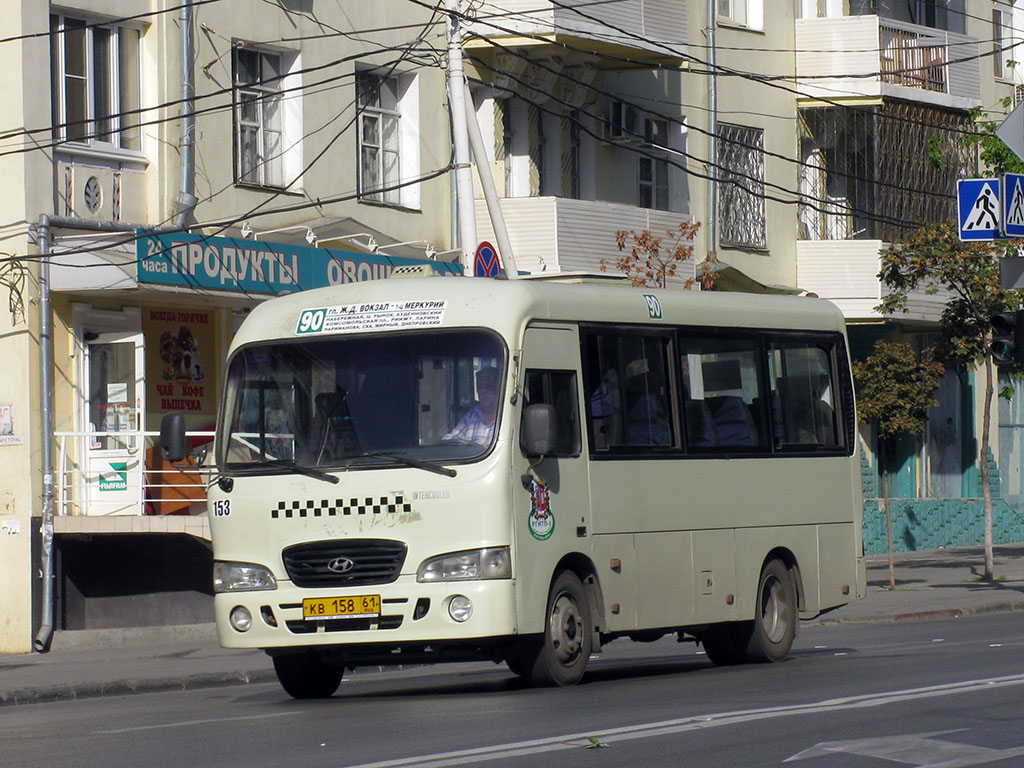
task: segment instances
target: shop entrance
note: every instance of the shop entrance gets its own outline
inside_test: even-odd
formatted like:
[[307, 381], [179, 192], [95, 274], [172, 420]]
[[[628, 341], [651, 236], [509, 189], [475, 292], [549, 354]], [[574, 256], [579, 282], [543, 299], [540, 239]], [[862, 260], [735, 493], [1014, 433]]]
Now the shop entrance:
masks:
[[85, 338], [85, 418], [90, 434], [84, 438], [86, 497], [86, 515], [136, 515], [142, 513], [145, 440], [142, 434], [144, 407], [144, 348], [142, 332], [110, 332], [97, 334], [87, 334]]

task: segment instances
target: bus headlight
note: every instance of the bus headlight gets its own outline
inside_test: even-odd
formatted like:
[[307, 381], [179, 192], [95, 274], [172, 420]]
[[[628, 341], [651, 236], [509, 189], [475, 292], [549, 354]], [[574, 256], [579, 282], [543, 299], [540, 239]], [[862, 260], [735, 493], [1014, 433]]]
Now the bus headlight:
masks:
[[249, 563], [223, 562], [214, 562], [213, 575], [213, 585], [215, 593], [246, 591], [261, 591], [277, 589], [276, 580], [270, 570], [263, 566]]
[[471, 579], [511, 579], [511, 559], [508, 547], [495, 547], [451, 553], [426, 560], [417, 569], [417, 582], [430, 582], [453, 581]]

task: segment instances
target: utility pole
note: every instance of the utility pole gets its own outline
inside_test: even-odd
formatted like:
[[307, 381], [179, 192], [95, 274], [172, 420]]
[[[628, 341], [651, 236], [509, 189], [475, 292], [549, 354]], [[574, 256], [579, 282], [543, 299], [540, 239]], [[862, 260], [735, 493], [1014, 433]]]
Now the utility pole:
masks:
[[708, 160], [708, 188], [705, 236], [706, 242], [707, 262], [717, 261], [717, 151], [718, 147], [717, 94], [717, 56], [715, 36], [716, 30], [716, 0], [707, 0], [707, 26], [706, 31], [708, 46], [709, 73], [708, 82], [709, 131]]
[[462, 252], [462, 262], [468, 274], [472, 274], [477, 242], [472, 174], [465, 99], [466, 85], [462, 53], [462, 32], [459, 11], [460, 0], [445, 0], [445, 6], [448, 13], [447, 29], [448, 41], [448, 92], [455, 158], [456, 201], [458, 226], [458, 247]]

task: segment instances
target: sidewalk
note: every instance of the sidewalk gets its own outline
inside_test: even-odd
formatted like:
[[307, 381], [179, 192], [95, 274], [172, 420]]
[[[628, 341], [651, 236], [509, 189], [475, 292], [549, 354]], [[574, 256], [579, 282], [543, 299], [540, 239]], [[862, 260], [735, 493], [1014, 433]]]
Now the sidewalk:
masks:
[[[212, 624], [170, 627], [57, 632], [48, 654], [0, 655], [0, 704], [17, 704], [141, 692], [185, 689], [276, 681], [270, 659], [263, 652], [220, 649]], [[1024, 610], [1024, 543], [995, 547], [996, 584], [981, 583], [983, 552], [980, 547], [896, 554], [896, 591], [889, 591], [887, 555], [868, 557], [868, 595], [862, 600], [821, 616], [816, 623], [827, 624], [862, 622], [889, 623], [945, 619], [995, 611]]]

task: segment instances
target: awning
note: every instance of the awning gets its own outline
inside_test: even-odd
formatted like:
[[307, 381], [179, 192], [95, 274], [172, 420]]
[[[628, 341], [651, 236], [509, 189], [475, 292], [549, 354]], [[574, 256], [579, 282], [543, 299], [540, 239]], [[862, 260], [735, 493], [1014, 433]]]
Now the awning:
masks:
[[711, 290], [723, 292], [736, 292], [766, 294], [801, 295], [807, 293], [802, 289], [790, 286], [767, 284], [759, 282], [740, 270], [725, 262], [718, 260], [710, 262], [706, 261], [697, 265], [697, 273], [715, 276]]

